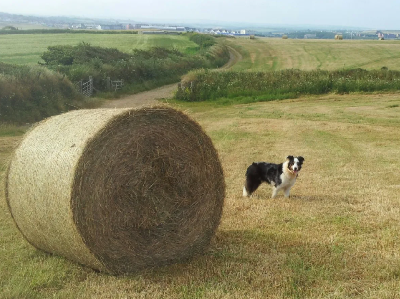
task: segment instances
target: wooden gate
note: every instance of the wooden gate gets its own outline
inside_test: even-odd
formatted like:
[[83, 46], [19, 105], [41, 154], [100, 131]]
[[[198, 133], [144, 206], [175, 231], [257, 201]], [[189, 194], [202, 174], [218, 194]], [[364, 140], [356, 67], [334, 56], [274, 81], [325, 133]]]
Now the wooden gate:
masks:
[[115, 91], [122, 89], [123, 85], [124, 87], [124, 83], [123, 79], [119, 80], [111, 80], [110, 76], [109, 78], [108, 76], [106, 80], [106, 85], [108, 90], [112, 90], [111, 89]]

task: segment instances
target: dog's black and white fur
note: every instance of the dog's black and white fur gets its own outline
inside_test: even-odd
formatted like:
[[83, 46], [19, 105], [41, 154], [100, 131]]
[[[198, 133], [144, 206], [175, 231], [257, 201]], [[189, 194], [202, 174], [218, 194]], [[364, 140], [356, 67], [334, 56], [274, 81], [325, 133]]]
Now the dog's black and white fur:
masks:
[[273, 186], [272, 198], [275, 198], [277, 194], [282, 189], [285, 197], [289, 197], [291, 189], [296, 181], [299, 171], [301, 170], [304, 158], [300, 156], [296, 157], [292, 156], [288, 156], [285, 162], [278, 164], [262, 162], [255, 162], [247, 168], [245, 185], [243, 188], [243, 196], [251, 196], [257, 189], [261, 183], [265, 182]]

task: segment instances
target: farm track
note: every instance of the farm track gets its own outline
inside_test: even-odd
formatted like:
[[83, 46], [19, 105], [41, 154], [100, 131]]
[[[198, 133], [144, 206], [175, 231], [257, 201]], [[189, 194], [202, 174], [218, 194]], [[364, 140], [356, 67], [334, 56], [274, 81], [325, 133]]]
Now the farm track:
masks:
[[[104, 103], [100, 108], [135, 108], [143, 106], [153, 105], [157, 104], [159, 100], [164, 99], [171, 99], [173, 95], [177, 88], [177, 84], [175, 83], [156, 88], [152, 90], [130, 95], [117, 99], [109, 100]], [[230, 69], [235, 64], [243, 59], [242, 55], [238, 51], [233, 48], [228, 46], [230, 54], [230, 58], [228, 62], [223, 66], [214, 71], [222, 71]]]

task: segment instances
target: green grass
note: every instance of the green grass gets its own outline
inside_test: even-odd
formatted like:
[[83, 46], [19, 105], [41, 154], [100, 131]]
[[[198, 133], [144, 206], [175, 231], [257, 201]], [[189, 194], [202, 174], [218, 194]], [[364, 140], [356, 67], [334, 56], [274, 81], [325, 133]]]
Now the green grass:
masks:
[[[209, 103], [173, 103], [198, 121], [211, 137], [218, 151], [224, 168], [227, 190], [223, 217], [215, 238], [206, 254], [189, 262], [145, 271], [139, 274], [117, 277], [98, 273], [57, 256], [49, 255], [35, 249], [26, 242], [16, 228], [4, 201], [4, 184], [0, 181], [0, 254], [2, 258], [0, 265], [0, 298], [237, 298], [397, 298], [400, 287], [399, 235], [400, 189], [398, 178], [400, 137], [399, 93], [362, 95], [332, 95], [305, 97], [299, 99], [226, 106]], [[262, 185], [252, 199], [243, 199], [241, 193], [246, 167], [253, 161], [281, 162], [289, 154], [305, 156], [304, 167], [292, 191], [292, 197], [271, 199], [270, 186]], [[0, 162], [5, 165], [26, 128], [4, 127], [0, 129]], [[0, 169], [0, 177], [4, 180], [5, 167]]]
[[36, 64], [40, 61], [43, 62], [40, 57], [47, 49], [48, 46], [63, 45], [76, 45], [82, 42], [88, 43], [94, 46], [98, 46], [112, 48], [116, 48], [124, 52], [130, 53], [134, 49], [148, 49], [152, 47], [165, 47], [169, 49], [175, 48], [184, 52], [188, 49], [189, 53], [195, 52], [197, 45], [184, 36], [164, 36], [136, 34], [135, 35], [125, 34], [120, 35], [116, 34], [25, 34], [17, 34], [15, 35], [0, 35], [0, 62], [19, 64]]
[[232, 70], [274, 71], [286, 69], [290, 69], [313, 70], [317, 69], [328, 70], [361, 68], [368, 69], [379, 69], [385, 66], [392, 70], [400, 70], [400, 53], [399, 51], [400, 41], [356, 40], [358, 41], [346, 40], [339, 41], [335, 40], [300, 40], [288, 39], [288, 40], [269, 38], [258, 38], [254, 40], [246, 39], [228, 39], [226, 42], [245, 54], [244, 59], [235, 65]]
[[17, 23], [13, 23], [0, 21], [0, 29], [1, 29], [7, 26], [12, 26], [19, 29], [20, 30], [24, 30], [41, 29], [48, 29], [48, 27], [43, 25], [37, 24], [33, 24]]
[[369, 71], [361, 69], [332, 71], [320, 70], [309, 71], [299, 70], [286, 70], [270, 72], [237, 72], [232, 71], [218, 72], [211, 72], [207, 70], [196, 70], [185, 77], [191, 80], [186, 79], [182, 80], [181, 87], [176, 94], [177, 99], [185, 101], [217, 101], [222, 102], [221, 98], [227, 99], [226, 103], [240, 103], [276, 100], [291, 98], [296, 98], [301, 95], [324, 94], [335, 92], [341, 94], [353, 92], [373, 92], [396, 91], [400, 89], [400, 72], [387, 70], [373, 70]]
[[0, 137], [5, 137], [20, 136], [24, 134], [26, 130], [26, 127], [16, 125], [12, 125], [8, 124], [0, 123]]

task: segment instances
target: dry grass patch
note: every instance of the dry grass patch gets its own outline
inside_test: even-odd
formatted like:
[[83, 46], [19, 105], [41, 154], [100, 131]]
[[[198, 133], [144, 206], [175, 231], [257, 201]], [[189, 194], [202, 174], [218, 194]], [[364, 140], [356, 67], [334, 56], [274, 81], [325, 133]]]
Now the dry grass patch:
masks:
[[[398, 182], [400, 131], [400, 109], [396, 107], [400, 102], [399, 94], [385, 95], [355, 95], [314, 97], [283, 101], [215, 108], [212, 104], [181, 104], [203, 127], [213, 140], [220, 154], [226, 177], [227, 193], [222, 223], [208, 252], [189, 263], [149, 270], [137, 275], [114, 277], [96, 273], [60, 258], [45, 255], [26, 244], [16, 230], [5, 209], [4, 200], [0, 200], [0, 228], [2, 232], [0, 248], [4, 261], [0, 266], [0, 297], [9, 298], [264, 298], [397, 298], [400, 287], [400, 225], [398, 219], [400, 208], [400, 186]], [[253, 161], [268, 161], [281, 162], [289, 154], [305, 156], [304, 167], [289, 199], [270, 199], [271, 191], [267, 185], [261, 186], [252, 199], [244, 199], [241, 195], [246, 167]]]

